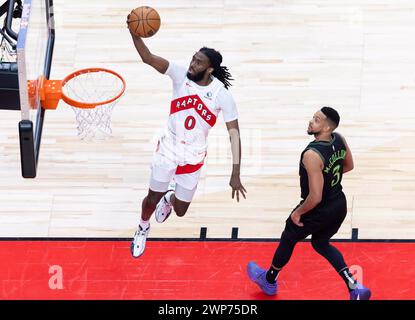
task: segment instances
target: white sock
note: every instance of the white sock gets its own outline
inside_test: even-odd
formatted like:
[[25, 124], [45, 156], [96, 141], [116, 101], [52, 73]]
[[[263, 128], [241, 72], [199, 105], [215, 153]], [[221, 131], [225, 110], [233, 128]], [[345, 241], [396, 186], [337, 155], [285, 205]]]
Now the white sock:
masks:
[[174, 180], [170, 181], [170, 182], [168, 186], [168, 189], [171, 190], [175, 190], [176, 186], [176, 184]]
[[139, 227], [140, 225], [142, 229], [145, 230], [149, 227], [150, 223], [149, 224], [149, 220], [146, 221], [142, 219], [140, 219]]

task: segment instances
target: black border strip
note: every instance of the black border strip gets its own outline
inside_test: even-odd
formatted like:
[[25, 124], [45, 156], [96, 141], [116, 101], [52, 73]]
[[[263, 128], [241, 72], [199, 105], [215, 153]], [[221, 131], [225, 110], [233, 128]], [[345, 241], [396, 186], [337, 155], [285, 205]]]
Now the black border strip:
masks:
[[[149, 237], [147, 241], [157, 241], [166, 242], [170, 241], [197, 242], [276, 242], [280, 241], [280, 238], [238, 238], [238, 227], [232, 227], [231, 238], [207, 238], [207, 227], [200, 227], [200, 234], [199, 238], [155, 238]], [[77, 241], [81, 242], [94, 241], [131, 241], [132, 237], [125, 238], [119, 237], [0, 237], [0, 242], [3, 241]], [[351, 239], [331, 239], [330, 242], [360, 243], [415, 243], [415, 239], [358, 239], [358, 228], [353, 228]], [[312, 239], [306, 239], [300, 242], [310, 242]]]
[[[81, 242], [108, 241], [120, 242], [125, 241], [131, 241], [132, 237], [127, 238], [113, 237], [115, 238], [105, 237], [32, 237], [0, 237], [0, 242], [5, 241], [77, 241]], [[170, 241], [197, 242], [278, 242], [281, 238], [240, 238], [236, 239], [228, 238], [161, 238], [153, 238], [149, 237], [147, 241], [157, 241], [166, 242]], [[415, 243], [415, 239], [359, 239], [355, 240], [349, 239], [332, 239], [331, 242], [358, 243]], [[300, 242], [310, 242], [310, 239], [306, 239]]]

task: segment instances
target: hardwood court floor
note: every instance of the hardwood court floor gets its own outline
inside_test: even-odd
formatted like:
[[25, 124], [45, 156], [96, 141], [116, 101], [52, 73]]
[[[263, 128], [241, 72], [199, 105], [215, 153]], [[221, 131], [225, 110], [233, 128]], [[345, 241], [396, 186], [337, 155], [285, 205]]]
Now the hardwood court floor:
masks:
[[[298, 161], [300, 153], [310, 139], [306, 134], [307, 121], [318, 108], [327, 104], [338, 109], [342, 117], [338, 131], [346, 136], [355, 158], [355, 170], [344, 177], [344, 188], [348, 199], [349, 215], [336, 238], [350, 238], [352, 228], [358, 228], [360, 238], [382, 238], [415, 239], [414, 193], [415, 107], [415, 55], [414, 1], [359, 0], [257, 1], [216, 0], [206, 2], [157, 0], [146, 3], [158, 10], [162, 18], [161, 30], [146, 42], [154, 53], [187, 65], [193, 53], [204, 45], [219, 49], [235, 80], [231, 90], [237, 103], [242, 137], [242, 180], [248, 192], [248, 199], [235, 203], [228, 185], [231, 168], [228, 136], [222, 119], [211, 132], [209, 154], [194, 202], [185, 218], [173, 217], [164, 225], [153, 224], [151, 237], [196, 237], [201, 226], [209, 227], [207, 237], [230, 237], [231, 227], [239, 227], [239, 236], [254, 238], [279, 238], [287, 215], [299, 200]], [[141, 203], [148, 187], [149, 168], [158, 133], [166, 123], [171, 89], [170, 80], [142, 63], [136, 53], [125, 24], [126, 16], [137, 2], [104, 0], [74, 1], [55, 0], [56, 38], [52, 78], [60, 78], [77, 68], [96, 66], [111, 68], [123, 74], [128, 84], [126, 93], [113, 113], [113, 137], [106, 142], [86, 143], [77, 139], [73, 111], [62, 103], [58, 111], [46, 113], [37, 179], [24, 181], [21, 177], [17, 125], [20, 113], [1, 110], [0, 118], [0, 237], [131, 237], [136, 227]]]

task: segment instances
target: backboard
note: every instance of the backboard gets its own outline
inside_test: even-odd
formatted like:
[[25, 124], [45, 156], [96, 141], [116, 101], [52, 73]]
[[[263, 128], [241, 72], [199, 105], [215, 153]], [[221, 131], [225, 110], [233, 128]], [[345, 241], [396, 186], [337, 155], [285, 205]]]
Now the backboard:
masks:
[[[36, 171], [39, 154], [42, 132], [45, 111], [40, 104], [39, 89], [40, 79], [43, 77], [49, 80], [54, 44], [54, 29], [53, 0], [25, 0], [23, 4], [23, 9], [20, 24], [16, 49], [17, 53], [17, 64], [21, 118], [19, 125], [20, 147], [22, 174], [23, 178], [34, 178], [36, 175]], [[29, 89], [28, 85], [29, 81], [32, 85]]]

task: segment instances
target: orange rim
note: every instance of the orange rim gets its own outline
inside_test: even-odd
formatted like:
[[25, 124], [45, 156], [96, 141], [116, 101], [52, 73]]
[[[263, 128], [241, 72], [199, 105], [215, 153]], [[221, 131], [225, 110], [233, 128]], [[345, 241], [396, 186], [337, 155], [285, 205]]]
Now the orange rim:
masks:
[[78, 70], [72, 73], [65, 77], [62, 81], [62, 88], [64, 87], [67, 82], [76, 77], [80, 75], [92, 72], [104, 72], [112, 74], [121, 80], [123, 85], [121, 91], [114, 97], [110, 99], [105, 101], [89, 102], [81, 102], [73, 99], [65, 95], [62, 89], [61, 96], [63, 101], [72, 106], [79, 108], [94, 108], [101, 105], [108, 104], [120, 98], [124, 92], [126, 87], [126, 83], [123, 77], [115, 71], [103, 68], [86, 68], [84, 69]]

